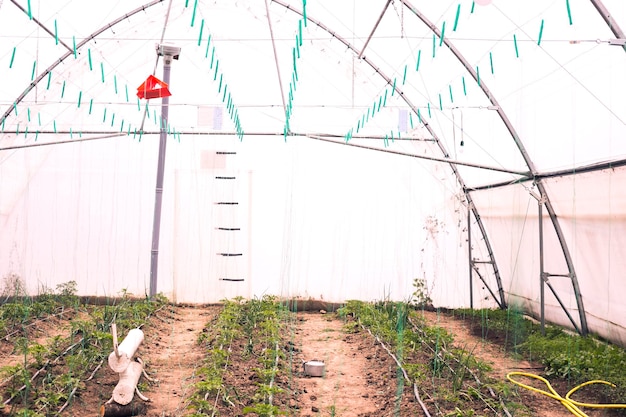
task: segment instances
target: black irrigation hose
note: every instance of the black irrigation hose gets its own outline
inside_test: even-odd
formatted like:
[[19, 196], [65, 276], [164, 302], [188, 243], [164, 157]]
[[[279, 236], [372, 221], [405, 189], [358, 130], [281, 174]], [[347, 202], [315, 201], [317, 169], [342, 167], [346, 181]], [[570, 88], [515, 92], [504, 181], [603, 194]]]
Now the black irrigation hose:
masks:
[[417, 384], [413, 383], [410, 379], [407, 373], [400, 362], [397, 358], [387, 347], [379, 337], [372, 334], [372, 332], [361, 323], [359, 323], [363, 329], [367, 331], [370, 335], [374, 337], [376, 341], [377, 341], [396, 363], [402, 372], [404, 377], [408, 383], [412, 385], [414, 393], [416, 399], [423, 411], [426, 417], [432, 417], [425, 405], [421, 399], [417, 388]]

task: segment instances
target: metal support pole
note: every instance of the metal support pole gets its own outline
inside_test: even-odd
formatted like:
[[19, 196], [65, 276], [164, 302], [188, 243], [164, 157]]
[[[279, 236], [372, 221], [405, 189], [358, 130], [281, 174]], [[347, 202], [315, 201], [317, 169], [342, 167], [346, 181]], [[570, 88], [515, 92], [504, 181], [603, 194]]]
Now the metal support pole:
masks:
[[467, 222], [467, 227], [468, 249], [469, 275], [469, 287], [470, 307], [473, 311], [473, 265], [472, 254], [471, 231], [471, 217], [472, 213], [470, 205], [468, 203]]
[[545, 334], [545, 282], [544, 259], [544, 251], [543, 216], [543, 198], [539, 200], [538, 211], [539, 235], [539, 245], [540, 277], [540, 309], [541, 331], [544, 336]]
[[[150, 297], [154, 298], [157, 293], [158, 261], [162, 200], [166, 152], [168, 117], [169, 113], [169, 97], [162, 97], [160, 129], [160, 137], [158, 159], [155, 200], [152, 239], [150, 277]], [[169, 85], [170, 81], [171, 64], [174, 57], [169, 55], [164, 55], [163, 64], [163, 82]]]

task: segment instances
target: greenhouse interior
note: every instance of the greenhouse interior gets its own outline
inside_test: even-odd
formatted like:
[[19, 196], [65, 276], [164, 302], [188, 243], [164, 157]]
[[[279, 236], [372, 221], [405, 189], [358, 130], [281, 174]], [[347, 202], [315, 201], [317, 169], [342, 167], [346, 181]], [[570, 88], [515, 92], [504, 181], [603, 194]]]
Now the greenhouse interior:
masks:
[[132, 0], [120, 1], [0, 0], [0, 415], [13, 416], [457, 416], [626, 416], [626, 3], [622, 0], [369, 0]]

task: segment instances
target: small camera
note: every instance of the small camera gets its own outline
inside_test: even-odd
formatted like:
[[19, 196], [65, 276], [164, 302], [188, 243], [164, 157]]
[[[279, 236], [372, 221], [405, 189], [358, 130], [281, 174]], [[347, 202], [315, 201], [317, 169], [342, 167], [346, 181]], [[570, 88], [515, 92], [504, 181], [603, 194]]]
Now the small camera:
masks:
[[160, 56], [170, 57], [178, 61], [181, 49], [182, 48], [168, 44], [159, 44], [161, 45], [157, 45], [157, 54]]

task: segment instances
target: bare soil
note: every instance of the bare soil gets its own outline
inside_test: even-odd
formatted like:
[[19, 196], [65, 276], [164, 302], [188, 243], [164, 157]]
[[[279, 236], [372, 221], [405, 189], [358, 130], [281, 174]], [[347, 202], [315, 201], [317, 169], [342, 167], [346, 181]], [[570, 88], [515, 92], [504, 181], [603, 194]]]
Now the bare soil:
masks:
[[[296, 382], [301, 392], [298, 408], [301, 416], [371, 416], [416, 415], [414, 400], [397, 401], [398, 395], [396, 364], [380, 346], [367, 333], [346, 334], [342, 328], [343, 324], [335, 315], [303, 312], [298, 314], [299, 319], [296, 334], [300, 353], [296, 362], [297, 372]], [[323, 361], [325, 365], [324, 377], [311, 377], [304, 374], [301, 363], [312, 360]]]
[[[284, 364], [291, 371], [275, 383], [286, 391], [276, 398], [276, 402], [291, 415], [304, 417], [325, 416], [363, 417], [370, 416], [419, 416], [423, 415], [411, 388], [407, 386], [394, 361], [371, 334], [357, 327], [346, 333], [343, 321], [331, 312], [297, 312], [292, 327], [284, 329], [287, 341], [283, 349], [291, 353]], [[151, 417], [191, 416], [192, 411], [187, 407], [198, 367], [202, 365], [206, 353], [197, 341], [205, 326], [220, 313], [220, 306], [167, 306], [154, 314], [143, 328], [145, 338], [136, 355], [144, 361], [146, 372], [151, 381], [144, 377], [140, 379], [141, 393], [149, 398], [144, 416]], [[542, 374], [540, 364], [516, 359], [499, 345], [474, 334], [466, 321], [443, 314], [426, 311], [422, 313], [429, 324], [442, 326], [455, 335], [455, 346], [471, 351], [481, 360], [492, 365], [491, 377], [504, 381], [509, 371], [522, 371]], [[62, 416], [98, 416], [102, 405], [110, 398], [119, 377], [105, 362], [89, 381], [85, 381]], [[245, 347], [242, 341], [231, 346], [231, 360], [225, 382], [234, 387], [230, 395], [236, 407], [220, 404], [221, 416], [243, 416], [243, 408], [254, 391], [255, 377], [253, 366], [242, 353]], [[555, 417], [572, 416], [558, 401], [511, 385], [511, 389], [517, 390], [525, 405], [524, 415]], [[59, 315], [29, 327], [30, 336], [40, 341], [69, 331], [72, 315]], [[0, 341], [0, 367], [19, 363], [24, 357], [15, 347], [15, 340], [9, 337]], [[318, 360], [325, 362], [325, 373], [323, 377], [306, 376], [303, 370], [303, 361]], [[606, 410], [584, 409], [590, 417], [615, 416]], [[433, 407], [428, 400], [428, 392], [433, 386], [418, 387], [426, 406]], [[556, 383], [555, 387], [563, 396], [571, 387]], [[492, 411], [486, 410], [483, 415], [493, 415]], [[442, 415], [431, 409], [431, 415]]]
[[[191, 388], [195, 381], [195, 370], [201, 365], [204, 353], [197, 340], [205, 325], [222, 310], [220, 306], [171, 306], [156, 313], [147, 325], [142, 328], [145, 337], [136, 354], [144, 362], [146, 374], [154, 381], [150, 381], [143, 377], [139, 380], [144, 394], [148, 400], [146, 417], [166, 417], [183, 416], [189, 414], [186, 408]], [[105, 364], [96, 375], [94, 384], [88, 384], [86, 389], [64, 415], [71, 416], [98, 416], [103, 403], [110, 399], [115, 386], [120, 378]], [[141, 401], [137, 397], [132, 401]]]

